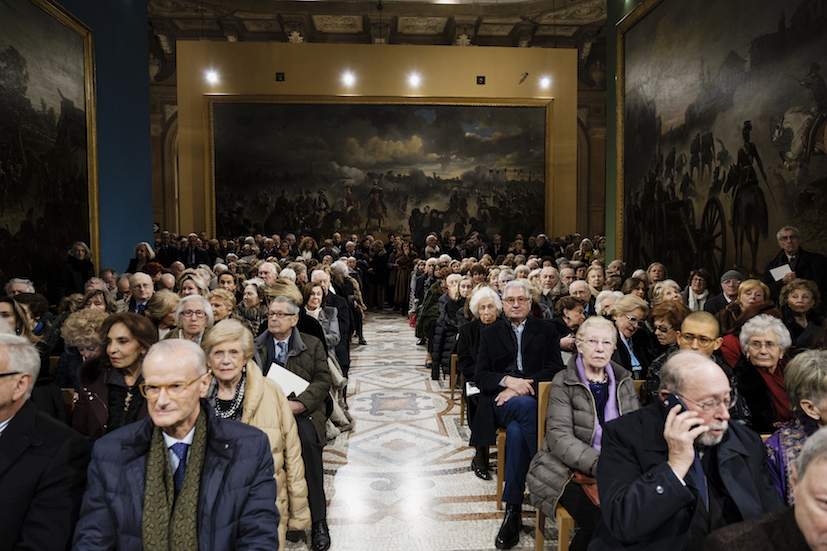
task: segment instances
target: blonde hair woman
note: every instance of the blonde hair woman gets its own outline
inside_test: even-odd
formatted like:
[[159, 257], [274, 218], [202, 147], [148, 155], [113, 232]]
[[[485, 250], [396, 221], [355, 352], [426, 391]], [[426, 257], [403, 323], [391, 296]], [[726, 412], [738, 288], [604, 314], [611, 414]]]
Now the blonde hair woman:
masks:
[[239, 421], [262, 430], [270, 442], [278, 491], [276, 503], [280, 513], [279, 532], [279, 541], [284, 543], [288, 527], [295, 530], [303, 530], [310, 525], [310, 511], [308, 503], [304, 464], [295, 419], [286, 396], [277, 384], [264, 377], [260, 369], [253, 359], [254, 347], [252, 334], [242, 323], [234, 319], [226, 319], [219, 324], [202, 340], [201, 345], [206, 354], [208, 367], [214, 376], [206, 396], [218, 417]]

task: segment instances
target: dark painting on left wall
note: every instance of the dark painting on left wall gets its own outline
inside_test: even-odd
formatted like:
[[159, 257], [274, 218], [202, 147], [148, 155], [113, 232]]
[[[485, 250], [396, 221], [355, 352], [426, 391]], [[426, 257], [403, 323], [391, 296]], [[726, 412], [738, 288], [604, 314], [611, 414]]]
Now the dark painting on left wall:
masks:
[[82, 241], [91, 246], [93, 262], [99, 255], [97, 173], [93, 51], [91, 30], [57, 4], [44, 0], [0, 0], [0, 284], [15, 276], [31, 279], [40, 293], [44, 294], [53, 302], [57, 300], [56, 278], [73, 242]]

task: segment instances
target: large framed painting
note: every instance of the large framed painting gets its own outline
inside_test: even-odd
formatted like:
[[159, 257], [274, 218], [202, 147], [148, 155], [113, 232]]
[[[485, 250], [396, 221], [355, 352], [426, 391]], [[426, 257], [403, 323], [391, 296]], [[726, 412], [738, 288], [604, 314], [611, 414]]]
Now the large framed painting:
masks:
[[208, 99], [211, 132], [214, 218], [216, 235], [301, 231], [321, 239], [337, 231], [348, 234], [384, 236], [390, 233], [408, 235], [419, 244], [429, 232], [464, 236], [475, 230], [488, 235], [536, 234], [544, 229], [545, 187], [549, 172], [551, 106], [548, 101], [488, 104], [467, 104], [429, 100], [425, 102], [332, 98], [314, 102], [304, 98], [261, 98], [214, 97]]
[[37, 290], [55, 300], [55, 277], [74, 241], [85, 241], [99, 259], [98, 209], [93, 48], [91, 30], [57, 4], [47, 0], [0, 0], [0, 280], [4, 282], [12, 277], [25, 277], [34, 280]]
[[681, 284], [692, 268], [707, 267], [715, 277], [733, 266], [753, 274], [763, 274], [765, 264], [778, 253], [775, 233], [787, 224], [800, 228], [805, 248], [826, 253], [827, 162], [823, 123], [827, 115], [827, 89], [823, 76], [827, 71], [827, 6], [814, 0], [697, 0], [646, 0], [618, 24], [618, 236], [625, 259], [636, 267], [660, 260]]

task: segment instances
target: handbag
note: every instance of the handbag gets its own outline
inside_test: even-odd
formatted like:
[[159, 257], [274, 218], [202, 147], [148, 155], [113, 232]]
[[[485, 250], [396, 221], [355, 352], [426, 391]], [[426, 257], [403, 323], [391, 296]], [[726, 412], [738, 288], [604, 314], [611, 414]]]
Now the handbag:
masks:
[[600, 507], [600, 503], [596, 478], [589, 477], [578, 471], [570, 469], [568, 471], [569, 479], [573, 482], [580, 485], [585, 494], [594, 505], [599, 508]]

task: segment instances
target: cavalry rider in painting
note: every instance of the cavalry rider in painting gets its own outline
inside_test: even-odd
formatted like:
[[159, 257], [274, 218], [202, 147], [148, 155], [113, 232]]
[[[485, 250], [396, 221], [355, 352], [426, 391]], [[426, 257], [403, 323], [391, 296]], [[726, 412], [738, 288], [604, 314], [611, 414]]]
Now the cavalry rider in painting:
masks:
[[809, 162], [810, 157], [815, 148], [819, 131], [824, 122], [827, 117], [827, 85], [819, 73], [821, 66], [817, 63], [813, 62], [810, 66], [808, 73], [799, 84], [809, 89], [816, 106], [813, 110], [813, 118], [807, 133], [807, 137], [805, 153], [805, 163]]

